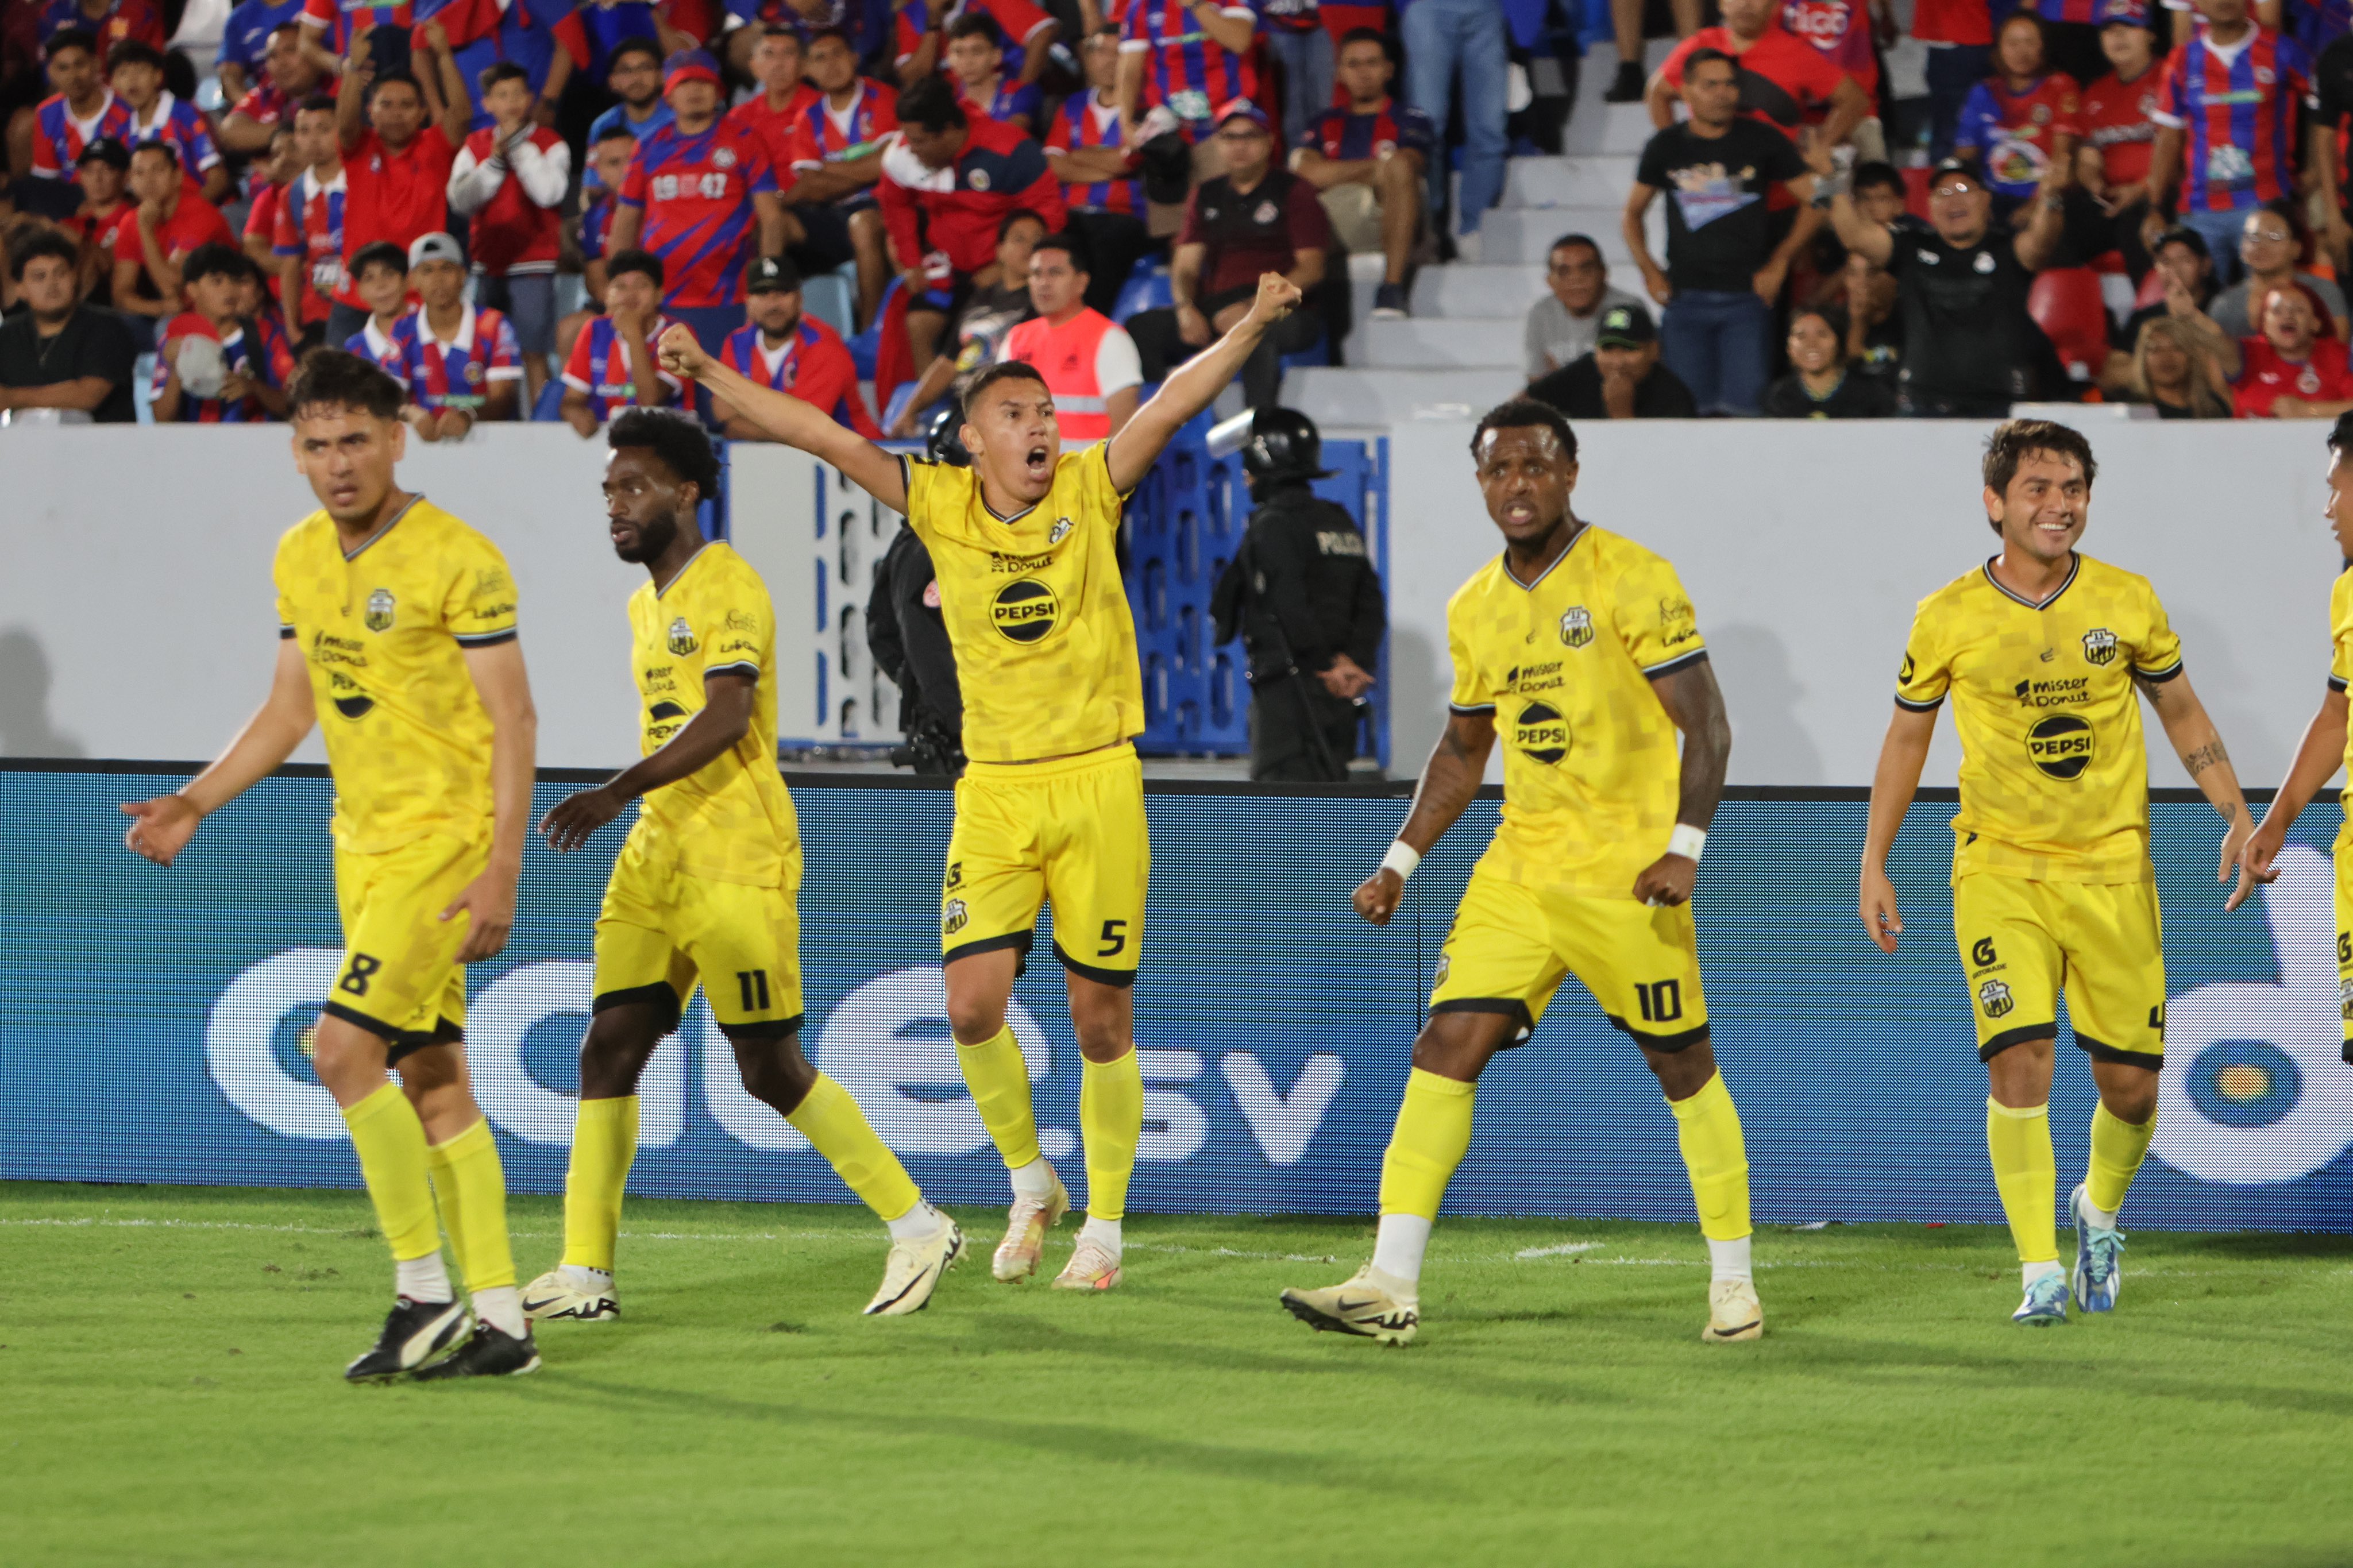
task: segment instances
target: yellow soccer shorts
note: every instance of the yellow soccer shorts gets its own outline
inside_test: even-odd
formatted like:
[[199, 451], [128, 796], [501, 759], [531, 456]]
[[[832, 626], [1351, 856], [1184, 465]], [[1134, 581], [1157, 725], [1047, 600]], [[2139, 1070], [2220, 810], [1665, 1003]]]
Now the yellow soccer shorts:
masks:
[[2336, 946], [2340, 982], [2340, 1008], [2344, 1021], [2345, 1041], [2343, 1055], [2346, 1061], [2353, 1064], [2353, 820], [2342, 827], [2334, 847]]
[[1440, 956], [1430, 1011], [1504, 1013], [1516, 1020], [1511, 1045], [1525, 1042], [1565, 976], [1573, 973], [1587, 987], [1612, 1024], [1647, 1049], [1672, 1053], [1709, 1038], [1692, 907], [1651, 907], [1627, 898], [1596, 896], [1531, 887], [1480, 868], [1474, 870]]
[[364, 853], [337, 848], [334, 857], [337, 898], [347, 948], [322, 1012], [376, 1034], [387, 1042], [389, 1063], [427, 1045], [461, 1039], [466, 1014], [466, 975], [456, 958], [471, 927], [468, 916], [443, 921], [438, 916], [487, 867], [490, 841], [431, 835], [389, 850]]
[[719, 1026], [732, 1036], [779, 1036], [798, 1029], [803, 1014], [797, 896], [801, 867], [797, 849], [788, 858], [783, 885], [764, 887], [707, 879], [651, 859], [633, 842], [625, 846], [613, 871], [595, 930], [594, 1010], [649, 1002], [663, 1007], [674, 1026], [700, 981]]
[[1957, 879], [1954, 889], [1954, 931], [1970, 992], [1981, 1061], [2026, 1040], [2056, 1037], [2056, 1004], [2063, 991], [2078, 1047], [2095, 1059], [2159, 1068], [2163, 1057], [2163, 1012], [2166, 997], [2160, 912], [2154, 881], [2083, 885], [1976, 872]]
[[1008, 948], [1027, 958], [1040, 905], [1051, 902], [1056, 955], [1070, 973], [1122, 988], [1133, 984], [1140, 956], [1150, 860], [1140, 761], [1125, 743], [1076, 757], [1021, 765], [973, 762], [955, 787], [955, 814], [943, 883], [941, 924], [944, 961]]

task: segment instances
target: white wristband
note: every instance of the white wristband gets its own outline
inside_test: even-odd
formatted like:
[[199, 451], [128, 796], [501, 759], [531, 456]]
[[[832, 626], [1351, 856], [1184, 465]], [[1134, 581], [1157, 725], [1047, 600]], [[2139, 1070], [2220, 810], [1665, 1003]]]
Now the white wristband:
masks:
[[1707, 835], [1704, 830], [1686, 824], [1678, 823], [1671, 834], [1665, 853], [1689, 858], [1695, 863], [1700, 860]]
[[1381, 863], [1381, 868], [1394, 871], [1401, 881], [1409, 879], [1421, 861], [1421, 854], [1401, 841], [1392, 841]]

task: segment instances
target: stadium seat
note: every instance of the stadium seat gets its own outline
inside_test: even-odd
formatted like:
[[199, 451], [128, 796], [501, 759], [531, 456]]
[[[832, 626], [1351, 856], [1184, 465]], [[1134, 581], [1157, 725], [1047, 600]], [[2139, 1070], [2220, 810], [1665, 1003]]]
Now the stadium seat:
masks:
[[2080, 382], [2094, 375], [2105, 362], [2108, 345], [2109, 324], [2098, 274], [2087, 268], [2048, 269], [2036, 277], [2030, 296], [2029, 311], [2049, 339], [2072, 376]]
[[854, 289], [839, 272], [824, 272], [805, 278], [803, 288], [803, 311], [831, 326], [846, 339], [854, 331]]
[[1112, 314], [1114, 321], [1124, 323], [1142, 310], [1170, 306], [1175, 301], [1167, 266], [1148, 257], [1139, 259], [1119, 295]]

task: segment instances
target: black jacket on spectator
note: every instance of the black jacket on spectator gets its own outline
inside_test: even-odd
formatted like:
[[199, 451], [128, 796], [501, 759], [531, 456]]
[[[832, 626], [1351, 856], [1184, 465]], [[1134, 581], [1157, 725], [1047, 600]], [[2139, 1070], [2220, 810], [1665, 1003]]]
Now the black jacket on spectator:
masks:
[[2010, 404], [2046, 395], [2056, 363], [2055, 353], [2027, 310], [2033, 274], [2016, 258], [2012, 236], [1989, 229], [1975, 245], [1954, 247], [1930, 228], [1895, 233], [1889, 268], [1898, 281], [1898, 312], [1904, 323], [1905, 355], [1898, 376], [1904, 413], [1928, 416], [2006, 417]]
[[1794, 372], [1777, 380], [1767, 390], [1761, 405], [1764, 416], [1776, 418], [1831, 419], [1890, 417], [1897, 411], [1894, 392], [1885, 380], [1867, 374], [1851, 365], [1828, 397], [1816, 399], [1806, 387], [1801, 377]]
[[111, 389], [90, 416], [97, 423], [131, 423], [136, 420], [132, 387], [138, 350], [125, 323], [112, 310], [84, 305], [75, 308], [56, 337], [42, 339], [29, 310], [0, 324], [0, 386], [11, 388], [39, 387], [91, 376], [107, 380]]
[[961, 698], [958, 674], [941, 611], [933, 563], [913, 528], [902, 525], [879, 564], [867, 607], [867, 646], [878, 667], [902, 689], [901, 726], [918, 773], [954, 773], [961, 771]]
[[[1526, 395], [1557, 409], [1573, 420], [1609, 418], [1604, 396], [1602, 379], [1595, 355], [1590, 353], [1528, 385]], [[1686, 384], [1662, 363], [1655, 363], [1636, 390], [1634, 414], [1635, 418], [1697, 418], [1696, 402]]]

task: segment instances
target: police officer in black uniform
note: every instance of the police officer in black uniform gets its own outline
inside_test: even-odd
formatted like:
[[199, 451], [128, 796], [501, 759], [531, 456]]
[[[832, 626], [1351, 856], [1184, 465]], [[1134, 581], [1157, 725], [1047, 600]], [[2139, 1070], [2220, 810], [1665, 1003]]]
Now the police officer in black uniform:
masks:
[[1250, 777], [1255, 781], [1345, 783], [1385, 630], [1385, 599], [1362, 532], [1345, 510], [1312, 493], [1309, 481], [1322, 477], [1320, 436], [1314, 423], [1299, 412], [1274, 406], [1257, 410], [1240, 453], [1255, 505], [1240, 548], [1212, 595], [1217, 640], [1226, 642], [1239, 630], [1247, 654], [1252, 697], [1250, 717]]
[[[878, 567], [867, 608], [868, 647], [878, 666], [901, 688], [900, 725], [906, 742], [892, 753], [892, 765], [911, 767], [917, 774], [960, 776], [966, 762], [961, 746], [961, 694], [954, 654], [945, 631], [932, 560], [916, 533], [903, 522]], [[934, 461], [969, 467], [969, 456], [960, 441], [961, 411], [954, 403], [933, 418], [926, 437], [927, 455]]]

